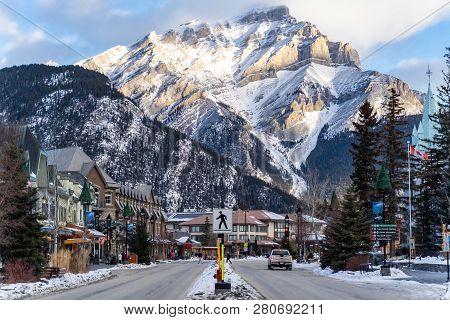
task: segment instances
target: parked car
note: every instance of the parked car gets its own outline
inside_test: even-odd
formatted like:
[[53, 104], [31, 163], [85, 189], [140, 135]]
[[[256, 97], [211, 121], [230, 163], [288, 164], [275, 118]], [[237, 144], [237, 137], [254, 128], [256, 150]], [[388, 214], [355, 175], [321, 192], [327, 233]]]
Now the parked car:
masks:
[[273, 249], [268, 259], [268, 269], [272, 270], [274, 268], [272, 267], [286, 268], [286, 270], [292, 270], [292, 257], [289, 252], [288, 250], [278, 249]]

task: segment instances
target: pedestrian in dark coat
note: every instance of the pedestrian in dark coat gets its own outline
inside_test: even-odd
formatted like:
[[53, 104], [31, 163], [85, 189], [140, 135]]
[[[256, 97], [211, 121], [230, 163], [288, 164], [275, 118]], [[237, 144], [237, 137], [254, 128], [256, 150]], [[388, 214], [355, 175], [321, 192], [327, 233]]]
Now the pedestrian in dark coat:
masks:
[[232, 264], [231, 260], [231, 256], [230, 253], [227, 253], [227, 258], [226, 262]]

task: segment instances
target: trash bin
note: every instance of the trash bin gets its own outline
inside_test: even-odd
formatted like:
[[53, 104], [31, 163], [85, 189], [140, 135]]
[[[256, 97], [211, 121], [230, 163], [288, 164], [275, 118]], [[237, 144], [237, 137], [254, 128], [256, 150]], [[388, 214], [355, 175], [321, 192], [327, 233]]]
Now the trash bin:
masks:
[[381, 271], [381, 275], [384, 276], [391, 276], [390, 266], [388, 265], [382, 265], [380, 271]]
[[129, 261], [130, 264], [137, 264], [138, 262], [138, 255], [136, 254], [130, 254]]

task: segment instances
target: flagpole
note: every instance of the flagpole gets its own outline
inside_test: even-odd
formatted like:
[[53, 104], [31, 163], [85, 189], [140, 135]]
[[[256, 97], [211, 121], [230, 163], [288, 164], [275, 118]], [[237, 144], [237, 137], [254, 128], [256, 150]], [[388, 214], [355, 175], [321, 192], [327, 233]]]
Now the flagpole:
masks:
[[411, 175], [410, 156], [410, 141], [407, 142], [408, 148], [407, 152], [408, 156], [408, 179], [409, 199], [409, 237], [408, 241], [409, 245], [409, 268], [411, 264], [411, 249], [412, 229], [412, 203], [411, 196], [412, 198], [411, 191]]

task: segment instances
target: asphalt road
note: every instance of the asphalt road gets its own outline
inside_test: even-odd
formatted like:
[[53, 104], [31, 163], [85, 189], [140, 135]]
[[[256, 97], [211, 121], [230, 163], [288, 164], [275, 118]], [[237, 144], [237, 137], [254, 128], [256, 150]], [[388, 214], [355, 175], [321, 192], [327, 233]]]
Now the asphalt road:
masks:
[[187, 290], [192, 286], [196, 279], [208, 265], [208, 263], [198, 264], [195, 262], [182, 262], [170, 264], [162, 264], [152, 268], [137, 270], [123, 270], [114, 272], [117, 276], [111, 279], [76, 288], [45, 296], [37, 298], [39, 299], [64, 300], [175, 300], [184, 299]]
[[408, 299], [408, 296], [404, 296], [397, 291], [391, 291], [381, 284], [355, 283], [351, 283], [313, 274], [312, 271], [301, 269], [295, 269], [288, 271], [281, 269], [268, 270], [266, 261], [254, 260], [241, 261], [233, 260], [233, 267], [237, 273], [257, 290], [266, 298], [272, 300], [317, 300], [321, 299], [326, 300], [370, 300], [375, 299], [379, 300], [386, 299], [392, 300], [397, 299]]

